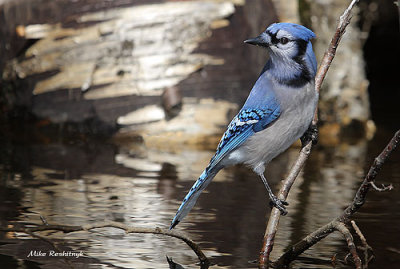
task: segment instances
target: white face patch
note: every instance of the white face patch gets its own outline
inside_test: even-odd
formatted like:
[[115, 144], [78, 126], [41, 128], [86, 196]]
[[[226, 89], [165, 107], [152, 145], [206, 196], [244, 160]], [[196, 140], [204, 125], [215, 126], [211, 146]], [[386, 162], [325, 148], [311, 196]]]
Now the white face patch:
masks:
[[290, 33], [284, 30], [279, 30], [277, 33], [276, 37], [279, 39], [283, 37], [285, 37], [289, 39], [289, 40], [293, 40], [294, 38]]
[[[297, 55], [298, 51], [297, 47], [295, 43], [295, 38], [288, 32], [284, 30], [279, 30], [276, 35], [276, 39], [279, 40], [279, 42], [269, 48], [273, 51], [273, 52], [285, 58], [291, 58]], [[280, 41], [283, 37], [288, 39], [288, 41], [286, 44], [282, 44]]]

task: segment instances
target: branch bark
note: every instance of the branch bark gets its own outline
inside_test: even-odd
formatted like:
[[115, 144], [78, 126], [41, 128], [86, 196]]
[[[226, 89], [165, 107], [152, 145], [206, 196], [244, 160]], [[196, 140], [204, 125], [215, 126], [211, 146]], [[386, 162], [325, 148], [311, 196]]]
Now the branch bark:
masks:
[[[335, 33], [326, 52], [325, 53], [315, 78], [315, 90], [319, 93], [323, 81], [336, 53], [336, 50], [348, 24], [350, 23], [351, 17], [351, 12], [353, 8], [360, 0], [353, 0], [348, 7], [340, 17]], [[263, 269], [269, 267], [269, 259], [273, 248], [275, 236], [277, 231], [280, 218], [280, 213], [278, 209], [272, 208], [264, 236], [263, 243], [259, 258], [259, 268]], [[303, 167], [311, 152], [313, 141], [308, 141], [301, 149], [299, 156], [290, 171], [289, 174], [284, 181], [282, 186], [278, 194], [278, 199], [286, 200], [289, 192], [295, 180]], [[312, 125], [316, 126], [318, 122], [318, 111], [316, 108]]]
[[52, 242], [45, 238], [34, 233], [36, 232], [53, 230], [57, 231], [61, 231], [65, 233], [80, 231], [88, 231], [93, 229], [100, 228], [110, 227], [124, 230], [127, 233], [138, 233], [157, 234], [172, 237], [179, 239], [183, 241], [194, 251], [198, 258], [200, 262], [202, 268], [207, 268], [211, 264], [200, 248], [196, 243], [187, 236], [181, 232], [171, 231], [167, 229], [155, 228], [145, 228], [128, 226], [122, 223], [111, 221], [107, 221], [89, 225], [78, 226], [62, 225], [58, 225], [46, 224], [28, 228], [22, 227], [0, 227], [0, 231], [7, 232], [20, 232], [25, 233], [43, 240], [47, 242], [56, 248], [56, 247]]

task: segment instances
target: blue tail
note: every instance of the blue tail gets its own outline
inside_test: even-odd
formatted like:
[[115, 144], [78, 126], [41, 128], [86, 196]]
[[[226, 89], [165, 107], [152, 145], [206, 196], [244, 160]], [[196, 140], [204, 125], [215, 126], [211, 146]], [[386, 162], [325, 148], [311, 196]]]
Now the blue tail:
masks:
[[[181, 204], [174, 218], [171, 223], [170, 230], [174, 228], [190, 211], [192, 209], [201, 193], [208, 185], [214, 177], [218, 171], [214, 172], [210, 172], [211, 168], [210, 170], [205, 169], [198, 179], [194, 184], [187, 195], [186, 195]], [[214, 170], [216, 169], [211, 169]]]

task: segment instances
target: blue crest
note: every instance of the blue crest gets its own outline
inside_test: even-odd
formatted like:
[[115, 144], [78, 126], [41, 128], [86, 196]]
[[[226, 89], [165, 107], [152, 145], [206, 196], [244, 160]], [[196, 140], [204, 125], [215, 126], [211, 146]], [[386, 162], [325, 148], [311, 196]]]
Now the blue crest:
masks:
[[312, 31], [305, 27], [304, 26], [292, 23], [274, 23], [268, 27], [266, 31], [275, 34], [280, 30], [284, 30], [288, 32], [293, 35], [296, 39], [301, 39], [307, 41], [311, 39], [316, 37], [316, 36]]

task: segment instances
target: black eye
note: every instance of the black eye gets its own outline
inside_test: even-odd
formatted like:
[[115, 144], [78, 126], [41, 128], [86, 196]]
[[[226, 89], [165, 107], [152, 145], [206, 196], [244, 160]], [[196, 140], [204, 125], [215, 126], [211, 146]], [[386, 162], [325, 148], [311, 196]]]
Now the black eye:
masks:
[[283, 38], [279, 38], [281, 39], [279, 40], [281, 44], [287, 44], [289, 41], [289, 39], [285, 37], [281, 37]]

